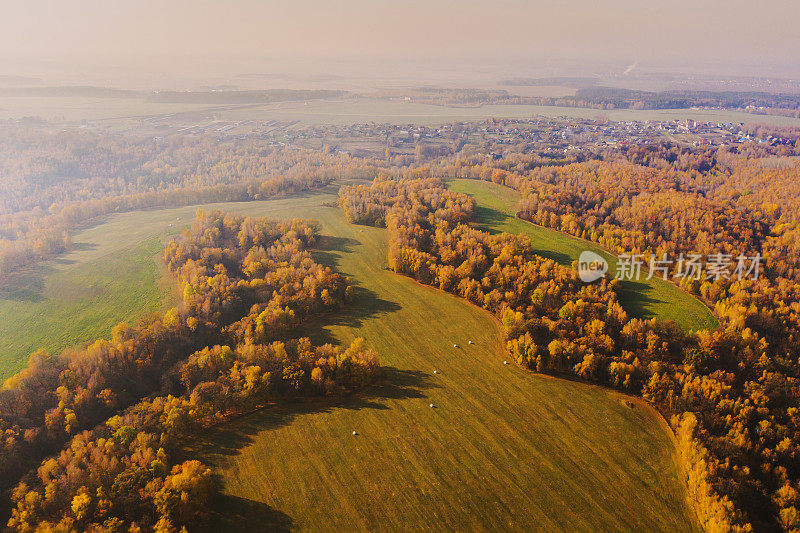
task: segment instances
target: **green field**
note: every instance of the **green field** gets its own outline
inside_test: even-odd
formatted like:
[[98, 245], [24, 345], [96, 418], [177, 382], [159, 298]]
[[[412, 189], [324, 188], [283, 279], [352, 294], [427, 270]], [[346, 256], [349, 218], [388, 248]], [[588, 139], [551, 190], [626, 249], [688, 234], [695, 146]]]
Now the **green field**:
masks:
[[[75, 249], [57, 259], [17, 275], [0, 285], [0, 379], [4, 379], [24, 365], [31, 352], [43, 347], [52, 355], [67, 347], [107, 335], [119, 321], [133, 322], [150, 312], [166, 310], [176, 299], [168, 283], [163, 282], [157, 257], [167, 237], [188, 224], [198, 207], [191, 206], [177, 209], [153, 210], [116, 215], [100, 224], [75, 233]], [[538, 254], [568, 265], [585, 249], [594, 250], [609, 259], [614, 272], [614, 258], [595, 244], [525, 222], [512, 215], [519, 197], [516, 191], [491, 183], [472, 180], [455, 180], [449, 185], [455, 190], [473, 195], [479, 203], [478, 214], [482, 225], [491, 230], [525, 234], [531, 237]], [[687, 329], [711, 329], [717, 327], [716, 319], [702, 303], [662, 280], [624, 282], [622, 298], [626, 310], [633, 316], [672, 318]], [[261, 214], [264, 208], [264, 202], [210, 204], [204, 208], [228, 209], [247, 214]], [[292, 202], [317, 202], [304, 196]]]
[[[321, 220], [326, 237], [316, 257], [350, 276], [359, 286], [357, 303], [345, 312], [308, 328], [307, 333], [318, 341], [346, 342], [361, 335], [377, 350], [386, 369], [386, 383], [338, 404], [308, 403], [266, 410], [228, 425], [192, 448], [189, 455], [212, 463], [221, 476], [225, 495], [217, 504], [219, 527], [226, 530], [265, 529], [399, 531], [442, 530], [687, 531], [695, 529], [676, 463], [671, 432], [664, 421], [648, 404], [599, 387], [531, 374], [511, 365], [503, 365], [503, 345], [498, 323], [488, 313], [456, 298], [386, 270], [386, 230], [348, 224], [338, 209], [318, 207], [306, 210], [284, 203], [285, 215], [300, 214]], [[263, 213], [277, 214], [272, 203]]]
[[[248, 215], [314, 217], [322, 222], [324, 237], [315, 257], [351, 276], [358, 285], [356, 305], [306, 329], [315, 340], [341, 343], [362, 335], [379, 353], [386, 372], [384, 383], [338, 403], [313, 402], [264, 410], [218, 429], [188, 452], [216, 466], [223, 486], [214, 527], [230, 530], [441, 530], [696, 531], [677, 464], [672, 435], [664, 420], [646, 403], [600, 387], [528, 373], [513, 365], [505, 365], [500, 327], [491, 315], [461, 300], [386, 270], [386, 230], [348, 225], [339, 209], [321, 207], [336, 194], [331, 190], [277, 201], [206, 205]], [[47, 341], [57, 331], [72, 343], [108, 331], [87, 318], [81, 330], [73, 317], [89, 313], [87, 302], [102, 310], [108, 324], [164, 306], [174, 298], [167, 282], [158, 286], [159, 266], [154, 256], [164, 239], [187, 225], [197, 207], [118, 214], [76, 235], [77, 249], [46, 268], [28, 293], [6, 294], [0, 312], [17, 324], [2, 331], [2, 339], [24, 329]], [[14, 305], [40, 306], [24, 320], [14, 317]], [[70, 294], [85, 307], [73, 312], [58, 295]]]
[[[449, 182], [449, 188], [454, 191], [464, 193], [474, 197], [477, 203], [477, 213], [480, 225], [491, 231], [501, 231], [517, 234], [523, 234], [529, 237], [537, 254], [554, 260], [563, 265], [569, 265], [578, 258], [582, 251], [590, 250], [603, 256], [609, 263], [609, 275], [613, 276], [616, 272], [616, 257], [597, 244], [527, 222], [515, 216], [520, 194], [515, 190], [490, 182], [475, 180], [460, 179]], [[672, 284], [661, 279], [646, 280], [646, 268], [642, 279], [637, 281], [628, 280], [622, 281], [621, 303], [630, 316], [640, 318], [656, 317], [674, 320], [686, 330], [716, 329], [719, 324], [708, 308], [701, 302]]]
[[[163, 273], [156, 259], [163, 247], [161, 240], [153, 236], [136, 246], [119, 250], [115, 253], [85, 261], [82, 256], [91, 254], [78, 251], [62, 256], [59, 262], [37, 267], [15, 275], [0, 286], [0, 381], [6, 378], [25, 364], [31, 352], [43, 347], [52, 355], [67, 347], [105, 335], [120, 321], [134, 321], [148, 313], [165, 310], [171, 306], [175, 294], [163, 279]], [[89, 242], [83, 241], [78, 247], [93, 247]]]

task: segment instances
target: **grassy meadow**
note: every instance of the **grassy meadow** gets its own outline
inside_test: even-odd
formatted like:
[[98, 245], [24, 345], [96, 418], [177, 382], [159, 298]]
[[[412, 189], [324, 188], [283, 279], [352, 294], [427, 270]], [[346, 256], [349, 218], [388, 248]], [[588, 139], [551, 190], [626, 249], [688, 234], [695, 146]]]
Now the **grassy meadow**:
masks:
[[[616, 274], [616, 257], [595, 243], [574, 237], [552, 229], [539, 226], [520, 219], [515, 214], [520, 195], [517, 191], [494, 183], [476, 180], [460, 179], [449, 182], [449, 188], [454, 191], [468, 194], [476, 199], [479, 224], [487, 230], [523, 234], [529, 237], [537, 254], [567, 266], [579, 258], [581, 251], [590, 250], [603, 256], [609, 263], [609, 276]], [[717, 320], [703, 303], [670, 283], [660, 279], [646, 280], [646, 268], [641, 280], [622, 280], [621, 303], [630, 316], [641, 318], [657, 317], [674, 320], [685, 330], [715, 329], [718, 325]]]
[[[504, 365], [502, 338], [497, 321], [490, 314], [457, 298], [395, 274], [386, 268], [386, 230], [348, 224], [339, 209], [318, 206], [305, 209], [284, 204], [285, 214], [308, 216], [322, 221], [324, 236], [317, 258], [351, 277], [358, 284], [357, 301], [347, 310], [311, 325], [303, 332], [319, 342], [345, 343], [360, 335], [379, 352], [386, 374], [384, 383], [339, 404], [313, 402], [268, 409], [222, 427], [192, 446], [187, 454], [213, 464], [223, 484], [224, 495], [217, 504], [214, 528], [232, 531], [259, 525], [263, 530], [412, 531], [468, 530], [687, 531], [696, 530], [675, 456], [671, 432], [662, 418], [646, 403], [603, 388], [528, 373], [511, 364]], [[265, 215], [282, 212], [265, 206]]]
[[109, 334], [112, 328], [121, 321], [133, 322], [150, 313], [167, 310], [177, 296], [164, 276], [165, 272], [158, 260], [163, 244], [157, 237], [151, 237], [137, 244], [91, 260], [83, 260], [95, 243], [90, 241], [81, 241], [77, 250], [64, 256], [56, 262], [50, 262], [14, 275], [0, 286], [0, 382], [25, 365], [31, 352], [41, 348], [52, 355], [68, 347]]

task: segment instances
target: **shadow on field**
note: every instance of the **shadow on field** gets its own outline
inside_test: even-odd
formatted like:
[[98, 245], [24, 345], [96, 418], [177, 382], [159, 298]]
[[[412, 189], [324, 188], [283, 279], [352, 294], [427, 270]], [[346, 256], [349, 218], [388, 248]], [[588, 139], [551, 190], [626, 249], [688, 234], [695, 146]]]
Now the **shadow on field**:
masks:
[[[46, 278], [55, 271], [51, 264], [64, 265], [71, 265], [76, 261], [62, 256], [56, 256], [44, 261], [40, 261], [10, 273], [0, 279], [0, 300], [7, 300], [37, 303], [42, 301]], [[73, 243], [68, 251], [90, 251], [98, 247], [95, 243]]]
[[[255, 435], [291, 424], [296, 417], [310, 414], [329, 413], [335, 416], [335, 410], [388, 409], [385, 400], [426, 398], [426, 390], [441, 387], [431, 381], [431, 375], [420, 371], [401, 370], [393, 367], [384, 367], [381, 381], [368, 389], [344, 398], [333, 398], [271, 406], [214, 429], [200, 442], [196, 442], [184, 449], [185, 459], [198, 458], [218, 472], [224, 465], [227, 458], [238, 454], [240, 450], [253, 443]], [[284, 513], [261, 502], [219, 493], [212, 507], [215, 510], [206, 531], [291, 531], [295, 525], [293, 519]], [[351, 438], [347, 431], [342, 438]]]
[[[484, 206], [476, 206], [476, 212], [478, 223], [478, 229], [485, 232], [494, 235], [502, 232], [494, 228], [493, 226], [501, 225], [513, 217], [495, 209]], [[569, 254], [550, 249], [545, 249], [537, 248], [537, 242], [533, 237], [529, 237], [535, 254], [545, 259], [551, 260], [563, 266], [568, 266], [572, 264], [572, 258]]]
[[[345, 326], [351, 328], [360, 328], [365, 319], [379, 316], [398, 311], [402, 308], [398, 303], [378, 297], [377, 293], [359, 283], [355, 279], [351, 279], [353, 294], [352, 302], [333, 312], [311, 320], [303, 324], [295, 336], [309, 336], [316, 344], [337, 343], [327, 326]], [[339, 257], [343, 254], [355, 253], [355, 246], [361, 246], [360, 242], [352, 238], [327, 236], [321, 236], [318, 242], [318, 248], [313, 251], [315, 261], [347, 276], [339, 266]]]
[[[69, 252], [84, 252], [96, 250], [98, 248], [98, 244], [94, 243], [84, 242], [75, 242], [77, 243], [72, 243], [69, 249]], [[62, 256], [56, 256], [53, 260], [55, 263], [67, 265], [75, 263], [76, 260], [66, 259]]]
[[265, 531], [282, 533], [292, 531], [295, 522], [288, 515], [261, 502], [224, 494], [218, 494], [212, 508], [224, 510], [224, 513], [215, 512], [203, 531], [244, 531], [248, 532]]
[[39, 264], [25, 268], [19, 271], [13, 272], [0, 279], [0, 300], [5, 300], [36, 303], [40, 302], [44, 299], [43, 294], [45, 283], [45, 279], [53, 269], [43, 264]]
[[253, 436], [259, 433], [280, 428], [290, 424], [296, 417], [310, 414], [331, 413], [337, 410], [387, 409], [386, 400], [420, 399], [426, 398], [428, 390], [441, 387], [432, 381], [431, 375], [423, 371], [398, 369], [394, 367], [382, 367], [383, 376], [377, 384], [350, 396], [326, 398], [316, 400], [292, 402], [271, 406], [220, 426], [211, 431], [202, 441], [198, 441], [187, 447], [186, 455], [190, 457], [202, 457], [204, 462], [211, 462], [217, 467], [225, 463], [225, 457], [237, 455], [239, 451], [254, 442]]
[[662, 300], [648, 296], [654, 289], [647, 284], [640, 281], [625, 280], [621, 282], [621, 290], [620, 301], [629, 315], [637, 318], [648, 319], [656, 315], [647, 307], [647, 305], [653, 303], [664, 303]]
[[376, 293], [370, 289], [359, 285], [353, 285], [354, 298], [353, 302], [331, 313], [318, 317], [303, 324], [294, 336], [307, 336], [316, 344], [325, 344], [330, 343], [335, 345], [340, 342], [333, 334], [328, 326], [345, 326], [349, 328], [357, 329], [361, 327], [364, 320], [398, 311], [402, 308], [398, 303], [378, 297]]
[[476, 205], [475, 213], [477, 221], [481, 230], [493, 235], [501, 233], [501, 231], [494, 228], [494, 227], [502, 224], [512, 217], [499, 210], [480, 205]]
[[315, 261], [334, 270], [339, 271], [337, 267], [339, 263], [339, 255], [344, 254], [355, 253], [355, 246], [361, 246], [361, 243], [356, 239], [345, 237], [337, 237], [326, 235], [321, 235], [318, 240], [316, 247], [311, 253]]

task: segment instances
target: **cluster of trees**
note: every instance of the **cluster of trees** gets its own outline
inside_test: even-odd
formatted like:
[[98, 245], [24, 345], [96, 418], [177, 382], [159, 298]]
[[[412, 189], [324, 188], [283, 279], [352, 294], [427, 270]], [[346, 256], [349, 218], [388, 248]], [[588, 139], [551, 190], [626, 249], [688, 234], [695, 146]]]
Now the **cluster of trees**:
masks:
[[172, 387], [184, 394], [161, 396], [140, 401], [120, 415], [114, 415], [94, 429], [77, 434], [59, 454], [47, 460], [11, 492], [15, 507], [8, 526], [21, 532], [39, 528], [59, 530], [128, 531], [131, 527], [168, 532], [203, 523], [216, 490], [211, 470], [197, 460], [181, 460], [183, 445], [210, 427], [279, 399], [335, 393], [363, 386], [370, 382], [377, 370], [375, 355], [365, 348], [363, 339], [356, 339], [346, 350], [328, 345], [315, 347], [306, 339], [267, 344], [207, 347], [175, 366], [168, 374]]
[[[677, 256], [681, 253], [708, 255], [717, 253], [754, 255], [760, 253], [766, 258], [772, 272], [795, 280], [798, 267], [796, 254], [797, 202], [798, 186], [795, 179], [798, 169], [796, 159], [761, 153], [734, 154], [727, 151], [693, 152], [663, 146], [647, 147], [634, 147], [623, 154], [608, 154], [604, 160], [595, 159], [579, 162], [559, 162], [555, 165], [515, 154], [501, 160], [472, 167], [450, 164], [431, 169], [431, 174], [438, 175], [454, 169], [461, 176], [493, 181], [520, 190], [525, 195], [518, 207], [518, 215], [527, 220], [597, 242], [616, 252]], [[716, 291], [693, 284], [691, 290], [704, 296]]]
[[[541, 372], [564, 372], [640, 395], [654, 403], [673, 420], [691, 485], [691, 493], [705, 527], [714, 531], [747, 531], [764, 528], [780, 528], [790, 531], [800, 527], [800, 389], [797, 384], [800, 372], [800, 310], [796, 282], [772, 274], [756, 281], [728, 282], [714, 299], [723, 326], [717, 331], [683, 332], [675, 323], [630, 319], [619, 304], [616, 281], [581, 284], [574, 270], [535, 256], [526, 238], [507, 235], [489, 235], [462, 223], [472, 213], [470, 200], [447, 191], [434, 179], [377, 181], [368, 186], [342, 188], [340, 202], [350, 218], [388, 226], [390, 234], [390, 265], [397, 271], [463, 297], [497, 314], [508, 339], [508, 350], [518, 363]], [[706, 238], [721, 247], [760, 238], [735, 228], [720, 228]], [[649, 186], [646, 177], [620, 176], [614, 184], [629, 193]], [[691, 235], [681, 235], [680, 246], [696, 246], [705, 242]], [[657, 231], [648, 232], [644, 247], [659, 242]], [[585, 204], [602, 211], [603, 201]], [[575, 184], [587, 176], [572, 176]]]
[[[0, 393], [0, 428], [4, 436], [0, 450], [0, 481], [5, 489], [20, 481], [11, 493], [15, 508], [8, 526], [24, 532], [38, 528], [124, 530], [134, 527], [172, 531], [199, 519], [214, 488], [208, 468], [194, 461], [180, 462], [178, 452], [182, 444], [209, 426], [277, 400], [299, 396], [336, 393], [364, 386], [378, 375], [376, 356], [359, 339], [344, 350], [327, 345], [314, 348], [307, 339], [287, 340], [290, 332], [312, 315], [341, 306], [349, 294], [347, 279], [314, 261], [307, 250], [316, 240], [316, 225], [304, 220], [276, 221], [200, 211], [191, 228], [169, 244], [164, 253], [167, 264], [183, 286], [183, 302], [161, 317], [154, 317], [133, 328], [121, 323], [109, 338], [49, 359], [41, 352], [33, 355], [28, 366], [6, 382]], [[23, 475], [28, 467], [61, 449], [60, 453]]]
[[[773, 302], [773, 310], [782, 315], [790, 313], [785, 302], [798, 299], [792, 284], [800, 279], [800, 209], [800, 185], [795, 178], [800, 170], [796, 159], [753, 153], [737, 154], [726, 151], [692, 153], [663, 147], [638, 147], [607, 161], [591, 160], [578, 163], [521, 167], [515, 157], [513, 169], [507, 170], [502, 162], [478, 176], [520, 190], [525, 195], [518, 208], [519, 217], [597, 242], [618, 253], [676, 257], [697, 254], [704, 256], [720, 253], [733, 255], [762, 255], [762, 275], [769, 279], [765, 282], [746, 285], [747, 291], [757, 290], [756, 300]], [[712, 307], [731, 296], [730, 291], [741, 292], [745, 286], [730, 279], [705, 279], [705, 272], [701, 280], [682, 280], [683, 288], [701, 297]]]
[[91, 199], [125, 196], [176, 189], [204, 188], [247, 182], [259, 182], [279, 176], [297, 177], [309, 173], [320, 177], [342, 175], [360, 177], [365, 174], [367, 163], [353, 160], [346, 155], [295, 148], [278, 148], [261, 138], [253, 136], [224, 140], [212, 135], [173, 135], [159, 138], [95, 133], [87, 130], [68, 130], [55, 132], [41, 127], [14, 125], [0, 129], [0, 214], [32, 211], [37, 208], [45, 210]]
[[353, 223], [386, 227], [387, 219], [393, 220], [396, 225], [403, 223], [395, 217], [402, 216], [407, 210], [409, 205], [424, 204], [431, 214], [420, 212], [417, 222], [425, 224], [427, 229], [440, 218], [456, 223], [467, 222], [471, 217], [475, 208], [475, 201], [467, 196], [453, 193], [443, 188], [439, 179], [416, 179], [397, 181], [384, 178], [375, 179], [370, 187], [357, 185], [343, 187], [340, 191], [339, 203], [348, 219]]
[[225, 143], [211, 137], [173, 137], [154, 139], [100, 135], [84, 132], [47, 133], [40, 129], [8, 128], [0, 133], [0, 228], [0, 277], [39, 260], [64, 252], [71, 246], [70, 233], [76, 225], [101, 215], [152, 207], [172, 207], [205, 203], [265, 199], [323, 186], [340, 177], [362, 177], [375, 173], [371, 161], [353, 159], [344, 155], [289, 148], [277, 150], [257, 138]]
[[63, 208], [53, 208], [49, 211], [35, 210], [31, 212], [17, 213], [0, 217], [0, 279], [21, 268], [69, 250], [71, 246], [71, 231], [79, 224], [93, 218], [107, 214], [154, 207], [174, 207], [215, 202], [228, 202], [270, 198], [318, 187], [328, 183], [329, 179], [311, 175], [299, 177], [274, 177], [261, 182], [236, 185], [221, 185], [197, 188], [184, 188], [101, 199], [100, 198], [73, 203]]
[[[518, 207], [519, 216], [527, 220], [597, 242], [609, 249], [621, 253], [666, 254], [675, 255], [680, 251], [708, 255], [712, 253], [756, 253], [769, 230], [769, 214], [758, 208], [737, 209], [699, 193], [693, 174], [672, 169], [660, 169], [629, 163], [589, 162], [543, 167], [531, 171], [518, 185], [525, 197]], [[498, 171], [492, 178], [507, 183], [503, 171]]]
[[299, 177], [274, 177], [261, 182], [236, 185], [220, 185], [197, 188], [184, 188], [107, 198], [100, 198], [73, 203], [61, 208], [53, 208], [46, 212], [38, 209], [31, 212], [17, 213], [0, 217], [0, 279], [21, 268], [69, 250], [71, 246], [71, 230], [81, 223], [101, 215], [154, 207], [174, 207], [215, 202], [228, 202], [270, 198], [318, 187], [328, 183], [329, 179], [311, 175]]

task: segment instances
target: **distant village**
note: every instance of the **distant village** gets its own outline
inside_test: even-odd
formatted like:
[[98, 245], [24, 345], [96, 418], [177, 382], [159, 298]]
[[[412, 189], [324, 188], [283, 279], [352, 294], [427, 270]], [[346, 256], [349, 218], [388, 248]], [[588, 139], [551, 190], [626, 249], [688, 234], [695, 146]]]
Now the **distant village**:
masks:
[[[489, 143], [498, 151], [504, 145], [535, 148], [537, 152], [560, 157], [577, 150], [601, 150], [656, 143], [665, 141], [687, 147], [722, 147], [746, 143], [756, 143], [776, 147], [785, 145], [796, 148], [800, 134], [796, 129], [766, 128], [764, 134], [760, 128], [735, 122], [703, 122], [689, 119], [673, 120], [614, 121], [599, 119], [537, 117], [526, 119], [490, 119], [471, 122], [451, 122], [438, 125], [371, 123], [311, 125], [298, 120], [226, 120], [210, 115], [187, 117], [180, 114], [165, 114], [141, 118], [131, 134], [157, 139], [176, 135], [211, 136], [223, 141], [259, 138], [276, 148], [289, 145], [328, 149], [357, 156], [428, 154], [432, 156], [458, 152], [462, 146]], [[81, 128], [101, 132], [108, 127], [101, 122], [84, 122]], [[25, 123], [25, 119], [5, 121], [5, 125]], [[34, 121], [37, 127], [45, 126], [43, 121]], [[61, 129], [57, 124], [50, 124], [54, 129]]]
[[[424, 150], [458, 151], [458, 145], [464, 143], [476, 144], [487, 142], [497, 145], [535, 144], [537, 149], [564, 154], [576, 149], [618, 147], [666, 141], [688, 146], [725, 146], [753, 142], [764, 143], [774, 146], [784, 144], [794, 146], [796, 139], [771, 135], [759, 138], [740, 123], [701, 122], [690, 120], [616, 122], [570, 118], [534, 118], [525, 120], [499, 119], [476, 122], [460, 122], [431, 126], [409, 124], [401, 125], [369, 123], [349, 125], [301, 126], [296, 123], [281, 123], [274, 121], [261, 124], [249, 124], [248, 132], [240, 135], [264, 135], [275, 145], [296, 144], [314, 146], [326, 144], [338, 151], [361, 155], [377, 152], [409, 153], [421, 145]], [[236, 129], [216, 130], [222, 136], [237, 136]]]

